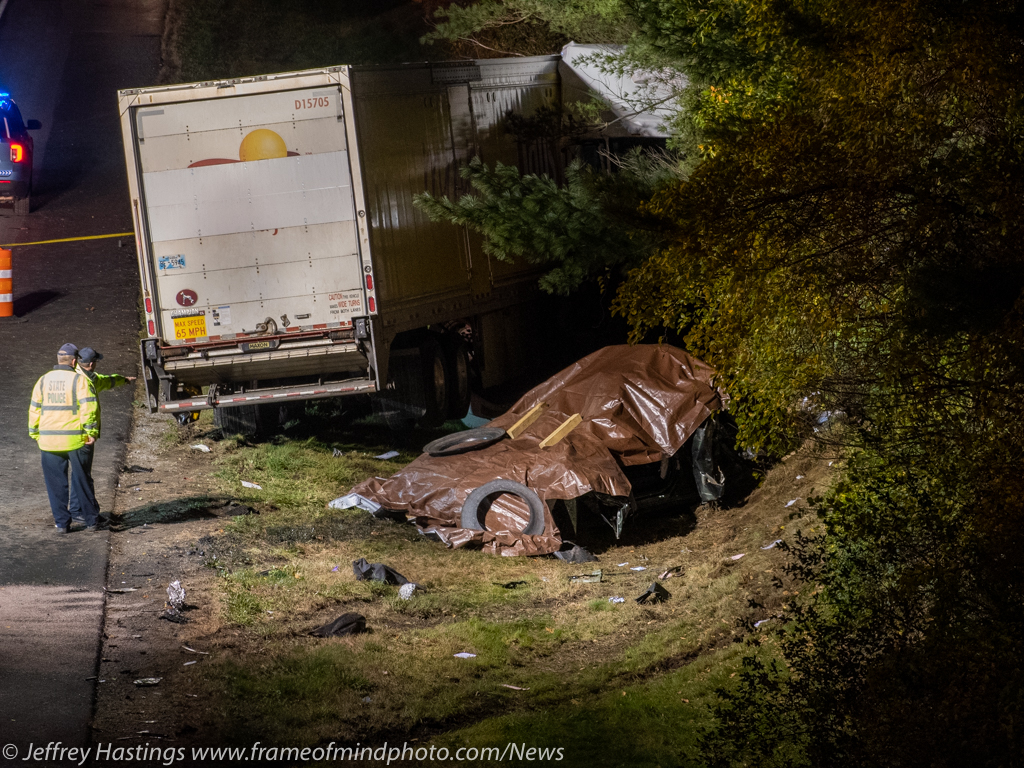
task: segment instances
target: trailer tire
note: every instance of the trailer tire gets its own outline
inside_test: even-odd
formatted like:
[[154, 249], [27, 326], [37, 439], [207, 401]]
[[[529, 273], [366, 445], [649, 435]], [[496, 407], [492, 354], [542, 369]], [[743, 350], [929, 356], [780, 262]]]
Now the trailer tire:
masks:
[[26, 195], [26, 196], [15, 199], [13, 206], [14, 212], [15, 215], [24, 216], [29, 214], [31, 209], [31, 199], [30, 195]]
[[489, 427], [480, 427], [447, 435], [430, 442], [423, 447], [423, 452], [433, 456], [447, 456], [460, 454], [486, 447], [499, 441], [505, 437], [506, 433], [504, 429]]
[[423, 398], [424, 414], [418, 418], [418, 425], [423, 428], [434, 428], [443, 424], [447, 417], [448, 405], [449, 374], [444, 352], [438, 340], [433, 336], [429, 336], [420, 343], [420, 360], [422, 368]]
[[488, 497], [504, 493], [510, 493], [523, 499], [530, 508], [530, 520], [526, 527], [521, 531], [521, 535], [541, 535], [546, 528], [545, 505], [535, 491], [517, 482], [505, 479], [497, 479], [480, 486], [469, 494], [461, 510], [461, 528], [471, 530], [486, 530], [480, 519], [480, 509]]
[[244, 437], [256, 437], [262, 430], [263, 425], [259, 405], [243, 405], [231, 407], [215, 407], [214, 412], [214, 424], [221, 429], [222, 433], [226, 435], [240, 434]]
[[443, 338], [443, 342], [448, 380], [447, 385], [448, 392], [447, 419], [458, 420], [466, 416], [469, 410], [471, 395], [469, 350], [466, 343], [462, 339], [452, 335], [448, 335]]

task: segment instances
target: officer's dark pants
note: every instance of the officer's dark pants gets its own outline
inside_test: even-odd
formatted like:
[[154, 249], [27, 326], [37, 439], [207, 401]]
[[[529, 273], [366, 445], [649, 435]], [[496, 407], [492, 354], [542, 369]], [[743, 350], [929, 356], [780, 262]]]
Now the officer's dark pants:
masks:
[[[41, 451], [42, 469], [53, 516], [56, 525], [67, 529], [73, 516], [82, 518], [87, 526], [96, 525], [98, 518], [98, 506], [95, 496], [91, 472], [94, 450], [94, 445], [87, 445], [73, 451], [63, 452]], [[71, 505], [69, 510], [69, 491], [68, 472], [69, 464], [71, 469], [70, 498]]]

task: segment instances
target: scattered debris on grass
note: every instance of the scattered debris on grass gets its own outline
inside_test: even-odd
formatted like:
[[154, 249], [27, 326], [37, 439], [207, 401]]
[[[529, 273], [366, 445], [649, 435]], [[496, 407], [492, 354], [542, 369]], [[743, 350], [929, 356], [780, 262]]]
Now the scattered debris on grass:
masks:
[[656, 582], [655, 582], [643, 593], [634, 600], [639, 604], [653, 604], [662, 602], [669, 599], [671, 595], [665, 588]]
[[345, 613], [333, 621], [311, 631], [309, 635], [320, 637], [337, 637], [366, 632], [366, 619], [362, 614], [352, 613]]
[[382, 563], [369, 563], [362, 557], [352, 563], [354, 574], [358, 581], [377, 581], [400, 586], [408, 583], [408, 579], [394, 569]]

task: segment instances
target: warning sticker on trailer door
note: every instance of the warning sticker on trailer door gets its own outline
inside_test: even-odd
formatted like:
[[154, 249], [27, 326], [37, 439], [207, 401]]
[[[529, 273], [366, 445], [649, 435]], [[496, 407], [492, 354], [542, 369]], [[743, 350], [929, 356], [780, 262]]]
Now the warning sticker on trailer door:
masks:
[[347, 316], [362, 314], [363, 301], [362, 296], [362, 290], [358, 290], [347, 291], [329, 294], [329, 309], [332, 319]]

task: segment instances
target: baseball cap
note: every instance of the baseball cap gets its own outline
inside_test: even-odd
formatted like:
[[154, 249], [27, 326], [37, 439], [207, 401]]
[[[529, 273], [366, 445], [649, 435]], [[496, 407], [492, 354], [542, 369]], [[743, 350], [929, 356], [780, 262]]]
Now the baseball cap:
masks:
[[79, 354], [80, 361], [84, 363], [89, 363], [103, 359], [103, 355], [90, 347], [86, 347], [81, 350]]
[[79, 351], [76, 345], [70, 343], [66, 343], [60, 347], [58, 354], [72, 356], [79, 356]]

